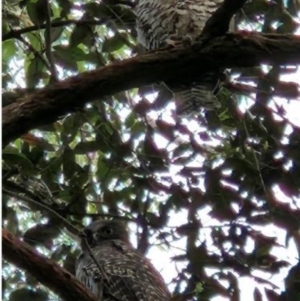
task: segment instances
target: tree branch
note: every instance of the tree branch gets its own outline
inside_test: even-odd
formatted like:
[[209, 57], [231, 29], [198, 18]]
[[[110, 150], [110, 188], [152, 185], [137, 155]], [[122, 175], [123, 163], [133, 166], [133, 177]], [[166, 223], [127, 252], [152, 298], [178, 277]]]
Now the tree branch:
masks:
[[40, 254], [27, 244], [15, 237], [4, 228], [2, 228], [2, 239], [3, 257], [10, 262], [19, 268], [28, 271], [42, 283], [66, 301], [72, 301], [76, 300], [85, 301], [99, 301], [99, 299], [95, 296], [79, 281], [71, 274], [54, 262], [48, 259]]
[[232, 18], [243, 6], [248, 0], [225, 0], [222, 4], [207, 21], [201, 34], [204, 39], [209, 39], [213, 37], [222, 36], [228, 32], [230, 24]]
[[[51, 207], [44, 204], [26, 196], [18, 194], [3, 187], [2, 190], [4, 194], [8, 195], [13, 198], [21, 200], [31, 204], [34, 204], [38, 209], [47, 211], [53, 218], [59, 219], [68, 231], [75, 235], [79, 237], [81, 235], [81, 231], [79, 230], [72, 224], [60, 214], [53, 209]], [[6, 184], [11, 184], [12, 187], [14, 183], [12, 183], [6, 182]]]
[[[99, 25], [99, 26], [104, 24], [109, 20], [66, 20], [62, 21], [59, 21], [51, 23], [51, 28], [61, 27], [71, 25], [81, 26], [90, 25]], [[12, 30], [2, 36], [2, 42], [13, 38], [17, 38], [23, 34], [35, 31], [38, 31], [42, 29], [46, 29], [47, 25], [46, 22], [45, 24], [41, 24], [23, 28], [18, 30]]]
[[113, 63], [107, 66], [75, 76], [43, 89], [33, 94], [25, 96], [23, 99], [5, 107], [2, 114], [3, 118], [3, 146], [31, 130], [42, 125], [56, 121], [59, 117], [83, 107], [87, 102], [100, 99], [118, 92], [159, 81], [180, 82], [181, 77], [193, 79], [201, 73], [217, 68], [252, 67], [262, 64], [288, 64], [293, 65], [300, 64], [300, 36], [271, 34], [263, 35], [246, 32], [231, 34], [209, 41], [204, 47], [200, 42], [189, 48], [164, 49], [140, 55], [136, 57]]
[[47, 0], [46, 3], [46, 22], [45, 41], [45, 53], [49, 63], [51, 75], [50, 78], [50, 83], [53, 82], [57, 82], [58, 80], [58, 76], [56, 68], [54, 61], [52, 50], [52, 35], [51, 28], [52, 30], [51, 23], [51, 9], [49, 0]]

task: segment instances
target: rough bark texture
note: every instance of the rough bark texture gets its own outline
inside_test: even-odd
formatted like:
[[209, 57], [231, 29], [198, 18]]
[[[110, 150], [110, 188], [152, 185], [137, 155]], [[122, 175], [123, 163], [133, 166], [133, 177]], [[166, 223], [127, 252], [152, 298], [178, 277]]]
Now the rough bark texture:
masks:
[[88, 102], [128, 89], [152, 83], [156, 81], [175, 82], [188, 77], [192, 79], [200, 72], [204, 72], [215, 67], [253, 67], [262, 63], [269, 64], [288, 64], [295, 65], [300, 64], [300, 37], [291, 35], [278, 35], [274, 34], [262, 35], [245, 32], [235, 34], [229, 34], [223, 37], [214, 39], [203, 47], [200, 43], [194, 45], [190, 48], [165, 49], [148, 53], [112, 64], [93, 71], [83, 73], [70, 78], [50, 87], [45, 88], [16, 102], [3, 109], [3, 146], [30, 130], [42, 125], [56, 121], [61, 116], [77, 110]]
[[21, 269], [29, 272], [43, 284], [48, 287], [54, 292], [65, 300], [70, 301], [78, 300], [83, 301], [99, 301], [99, 299], [95, 296], [80, 282], [71, 274], [54, 262], [41, 255], [31, 247], [14, 236], [2, 227], [2, 239], [3, 257], [5, 259]]

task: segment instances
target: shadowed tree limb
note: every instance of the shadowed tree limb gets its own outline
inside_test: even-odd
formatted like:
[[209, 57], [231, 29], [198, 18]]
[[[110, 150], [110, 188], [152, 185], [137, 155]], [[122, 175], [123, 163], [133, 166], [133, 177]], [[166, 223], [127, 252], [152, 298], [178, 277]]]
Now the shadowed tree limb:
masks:
[[35, 277], [40, 282], [65, 300], [70, 301], [78, 300], [83, 301], [99, 301], [99, 299], [95, 296], [74, 276], [57, 264], [40, 254], [30, 246], [12, 235], [6, 229], [2, 228], [2, 249], [4, 259], [5, 259], [19, 268], [27, 271]]
[[201, 35], [205, 40], [210, 39], [214, 37], [222, 36], [228, 32], [230, 24], [232, 18], [243, 6], [247, 1], [248, 0], [225, 0], [223, 3], [209, 19], [206, 23]]
[[140, 55], [136, 57], [113, 63], [93, 71], [85, 72], [26, 96], [18, 101], [4, 108], [2, 114], [3, 146], [29, 131], [42, 125], [54, 122], [64, 115], [76, 111], [90, 101], [97, 100], [121, 91], [160, 81], [176, 82], [183, 78], [191, 78], [191, 80], [202, 72], [215, 68], [253, 67], [261, 64], [292, 65], [300, 64], [300, 36], [268, 34], [264, 35], [247, 32], [242, 32], [237, 34], [228, 34], [223, 37], [217, 38], [209, 42], [205, 46], [196, 44], [189, 48], [164, 49]]

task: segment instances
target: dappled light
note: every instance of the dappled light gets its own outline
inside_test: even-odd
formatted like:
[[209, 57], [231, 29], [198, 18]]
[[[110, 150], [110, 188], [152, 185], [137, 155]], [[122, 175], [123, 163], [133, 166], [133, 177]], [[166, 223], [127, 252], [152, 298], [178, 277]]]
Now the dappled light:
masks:
[[[240, 9], [227, 6], [233, 2], [227, 0], [218, 13], [220, 24], [212, 17], [199, 41], [191, 45], [148, 51], [138, 44], [134, 9], [135, 1], [124, 0], [82, 1], [38, 1], [3, 1], [2, 58], [2, 78], [3, 134], [2, 167], [3, 267], [2, 280], [3, 300], [14, 301], [78, 300], [98, 300], [75, 277], [75, 262], [80, 253], [79, 240], [83, 228], [95, 219], [121, 219], [129, 225], [131, 243], [144, 256], [148, 257], [167, 285], [173, 301], [196, 300], [286, 301], [299, 299], [300, 263], [300, 71], [300, 6], [299, 1], [249, 1]], [[201, 107], [188, 116], [179, 116], [172, 89], [210, 72], [210, 68], [223, 67], [215, 97], [221, 105], [208, 111]], [[234, 13], [234, 31], [226, 35], [226, 23]]]

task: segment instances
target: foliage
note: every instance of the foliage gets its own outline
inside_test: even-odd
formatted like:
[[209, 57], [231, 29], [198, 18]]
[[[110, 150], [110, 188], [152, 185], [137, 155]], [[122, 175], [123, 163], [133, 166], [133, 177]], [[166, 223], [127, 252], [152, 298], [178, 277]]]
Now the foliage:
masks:
[[[263, 296], [268, 300], [299, 300], [299, 270], [300, 162], [299, 118], [293, 118], [293, 110], [300, 110], [299, 103], [290, 100], [300, 97], [295, 77], [288, 77], [296, 70], [296, 66], [261, 66], [230, 71], [229, 80], [217, 94], [223, 106], [217, 111], [200, 113], [198, 117], [174, 121], [168, 92], [157, 84], [128, 91], [93, 102], [75, 113], [63, 116], [53, 124], [48, 124], [19, 138], [3, 150], [3, 187], [15, 193], [15, 197], [3, 195], [3, 226], [72, 272], [79, 251], [74, 241], [68, 237], [62, 221], [33, 202], [21, 201], [24, 195], [34, 201], [45, 205], [79, 228], [93, 218], [122, 216], [136, 233], [138, 247], [143, 254], [150, 250], [155, 265], [160, 253], [168, 252], [170, 261], [164, 264], [163, 274], [176, 299], [210, 300], [216, 296], [235, 301], [246, 292], [251, 299], [262, 300]], [[132, 56], [140, 51], [135, 42], [133, 3], [124, 0], [70, 1], [25, 0], [3, 3], [3, 51], [2, 64], [3, 106], [9, 105], [22, 97], [58, 80]], [[299, 2], [293, 0], [283, 1], [266, 1], [252, 0], [236, 18], [240, 28], [282, 34], [295, 32], [299, 25]], [[56, 298], [25, 270], [24, 274], [4, 260], [3, 267], [3, 300], [29, 300], [42, 301]], [[255, 288], [251, 293], [240, 284], [252, 278]], [[152, 101], [156, 91], [160, 91], [158, 100]]]

